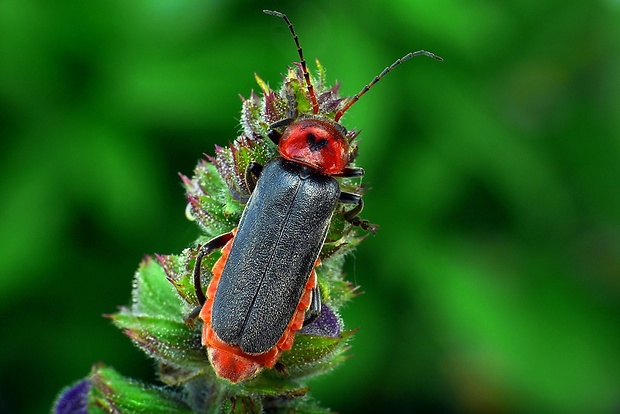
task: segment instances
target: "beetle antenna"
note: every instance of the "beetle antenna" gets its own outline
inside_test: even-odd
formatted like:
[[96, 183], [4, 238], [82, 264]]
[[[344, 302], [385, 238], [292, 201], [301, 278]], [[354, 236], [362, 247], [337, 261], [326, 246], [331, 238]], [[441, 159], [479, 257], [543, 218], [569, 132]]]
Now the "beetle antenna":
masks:
[[263, 10], [264, 13], [278, 17], [282, 18], [286, 22], [295, 42], [300, 59], [303, 73], [307, 87], [308, 94], [310, 95], [311, 100], [314, 114], [318, 114], [319, 110], [319, 106], [314, 90], [314, 88], [310, 80], [310, 77], [305, 59], [303, 55], [302, 47], [300, 45], [298, 37], [294, 29], [293, 25], [286, 15], [280, 12], [268, 10]]
[[394, 63], [387, 67], [359, 92], [347, 101], [345, 105], [335, 113], [334, 121], [337, 122], [352, 105], [382, 78], [393, 69], [410, 58], [421, 55], [427, 56], [439, 61], [443, 61], [442, 58], [430, 52], [423, 50], [411, 52], [401, 58], [397, 59]]

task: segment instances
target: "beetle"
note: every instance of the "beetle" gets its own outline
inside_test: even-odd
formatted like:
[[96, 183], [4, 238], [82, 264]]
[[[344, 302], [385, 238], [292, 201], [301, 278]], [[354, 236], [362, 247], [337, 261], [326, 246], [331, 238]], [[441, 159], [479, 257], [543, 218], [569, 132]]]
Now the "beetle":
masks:
[[[244, 381], [253, 377], [263, 369], [275, 366], [282, 351], [291, 349], [296, 332], [321, 314], [321, 301], [315, 268], [320, 265], [319, 255], [334, 213], [339, 204], [353, 206], [344, 213], [344, 219], [352, 225], [373, 233], [377, 227], [358, 217], [364, 206], [361, 195], [341, 190], [337, 177], [363, 177], [364, 169], [352, 165], [358, 151], [339, 120], [350, 107], [388, 72], [409, 58], [422, 54], [441, 61], [438, 56], [423, 50], [409, 53], [386, 68], [358, 93], [346, 101], [332, 115], [322, 112], [310, 78], [303, 52], [293, 26], [287, 16], [280, 12], [265, 10], [266, 14], [282, 18], [288, 26], [296, 45], [307, 93], [312, 106], [312, 114], [298, 114], [297, 108], [291, 108], [291, 116], [271, 124], [266, 135], [278, 148], [279, 156], [262, 165], [250, 161], [245, 173], [245, 181], [251, 193], [236, 229], [212, 239], [200, 247], [193, 269], [193, 282], [200, 307], [189, 315], [188, 320], [197, 316], [203, 321], [202, 344], [206, 346], [209, 359], [217, 375], [233, 383]], [[202, 260], [218, 248], [222, 253], [212, 269], [213, 277], [204, 295], [201, 285]]]

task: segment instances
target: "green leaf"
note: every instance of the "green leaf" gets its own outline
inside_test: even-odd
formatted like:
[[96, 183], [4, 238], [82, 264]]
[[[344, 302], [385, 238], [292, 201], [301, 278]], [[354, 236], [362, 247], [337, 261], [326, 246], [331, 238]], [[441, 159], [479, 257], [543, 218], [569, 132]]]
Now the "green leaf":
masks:
[[123, 377], [111, 368], [97, 366], [90, 377], [92, 385], [88, 401], [89, 413], [122, 413], [177, 414], [194, 413], [182, 400], [179, 395], [169, 390], [149, 385]]
[[347, 349], [346, 343], [356, 331], [344, 331], [339, 337], [333, 338], [299, 334], [296, 336], [294, 345], [290, 352], [283, 353], [279, 362], [286, 366], [288, 375], [296, 377], [305, 377], [327, 371], [335, 367], [346, 358], [343, 354]]
[[172, 285], [167, 281], [165, 272], [159, 263], [155, 262], [151, 257], [147, 257], [141, 264], [135, 276], [131, 310], [133, 313], [154, 316], [172, 320], [178, 320], [179, 316], [182, 312], [182, 304], [180, 299]]
[[121, 312], [111, 316], [114, 323], [119, 327], [142, 349], [149, 355], [160, 362], [177, 367], [194, 370], [204, 370], [210, 366], [205, 351], [200, 342], [200, 333], [189, 328], [182, 320], [174, 321], [142, 315], [137, 315], [127, 312]]

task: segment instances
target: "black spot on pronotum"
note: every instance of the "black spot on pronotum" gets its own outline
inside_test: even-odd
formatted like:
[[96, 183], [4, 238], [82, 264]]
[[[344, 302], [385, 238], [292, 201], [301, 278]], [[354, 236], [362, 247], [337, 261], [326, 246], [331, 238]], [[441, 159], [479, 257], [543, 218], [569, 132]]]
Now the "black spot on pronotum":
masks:
[[325, 147], [328, 143], [328, 140], [324, 138], [318, 138], [312, 133], [307, 133], [306, 139], [309, 147], [311, 151], [315, 152], [320, 150]]

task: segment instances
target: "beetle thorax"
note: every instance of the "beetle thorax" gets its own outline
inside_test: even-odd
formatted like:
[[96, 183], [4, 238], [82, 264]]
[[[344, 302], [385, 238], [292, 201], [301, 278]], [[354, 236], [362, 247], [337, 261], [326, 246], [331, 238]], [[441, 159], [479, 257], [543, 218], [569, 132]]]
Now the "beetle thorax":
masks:
[[314, 168], [322, 174], [333, 175], [341, 173], [350, 161], [349, 146], [346, 136], [346, 131], [341, 125], [325, 120], [312, 118], [299, 120], [290, 124], [285, 131], [279, 141], [279, 151], [282, 157], [291, 161], [300, 163]]

